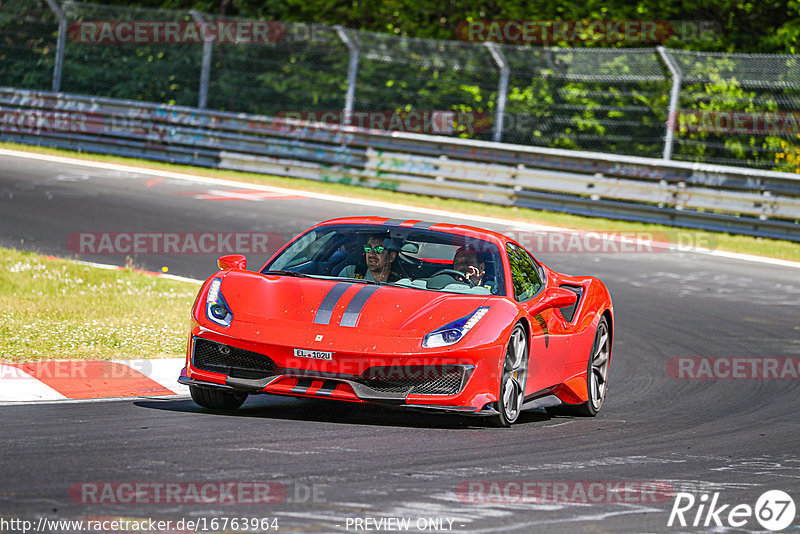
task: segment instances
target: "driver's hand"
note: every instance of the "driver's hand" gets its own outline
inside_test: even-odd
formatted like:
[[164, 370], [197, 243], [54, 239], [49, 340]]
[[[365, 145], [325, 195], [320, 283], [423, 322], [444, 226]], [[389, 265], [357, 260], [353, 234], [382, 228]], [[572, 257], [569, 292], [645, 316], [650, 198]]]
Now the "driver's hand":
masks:
[[485, 272], [480, 270], [474, 266], [468, 266], [466, 272], [463, 274], [475, 284], [480, 280], [484, 273]]

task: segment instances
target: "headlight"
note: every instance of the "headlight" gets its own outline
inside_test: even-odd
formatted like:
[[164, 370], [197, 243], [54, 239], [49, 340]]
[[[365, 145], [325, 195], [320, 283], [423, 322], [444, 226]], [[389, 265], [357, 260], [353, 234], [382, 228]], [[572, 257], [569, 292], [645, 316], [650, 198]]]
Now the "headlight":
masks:
[[226, 327], [230, 325], [233, 315], [224, 298], [220, 291], [221, 279], [215, 278], [210, 285], [206, 300], [206, 315], [208, 319], [215, 323]]
[[491, 308], [487, 307], [480, 307], [471, 314], [446, 325], [426, 335], [422, 343], [423, 347], [432, 348], [452, 345], [459, 341], [486, 313]]

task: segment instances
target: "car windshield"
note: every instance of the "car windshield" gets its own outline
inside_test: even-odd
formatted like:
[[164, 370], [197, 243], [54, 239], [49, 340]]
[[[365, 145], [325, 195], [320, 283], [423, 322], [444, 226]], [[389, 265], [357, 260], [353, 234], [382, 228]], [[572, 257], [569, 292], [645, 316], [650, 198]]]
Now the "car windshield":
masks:
[[476, 295], [505, 295], [502, 261], [498, 246], [487, 241], [423, 229], [356, 225], [330, 225], [311, 230], [299, 236], [262, 269], [261, 273], [271, 273], [354, 280], [434, 291]]

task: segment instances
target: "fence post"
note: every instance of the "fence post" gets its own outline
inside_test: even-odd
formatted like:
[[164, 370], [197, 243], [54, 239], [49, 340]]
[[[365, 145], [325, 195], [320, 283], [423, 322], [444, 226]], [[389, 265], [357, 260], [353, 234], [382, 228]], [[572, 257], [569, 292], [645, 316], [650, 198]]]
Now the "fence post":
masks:
[[61, 84], [63, 68], [63, 61], [65, 50], [67, 27], [67, 19], [62, 9], [56, 0], [46, 0], [49, 6], [59, 20], [56, 53], [54, 69], [52, 87], [53, 92], [59, 92]]
[[[198, 108], [203, 109], [207, 108], [208, 90], [209, 89], [213, 42], [204, 38], [201, 67], [200, 82], [198, 98]], [[200, 12], [191, 9], [190, 13], [195, 22], [201, 25], [205, 22]], [[198, 34], [204, 35], [203, 31]]]
[[359, 57], [359, 50], [356, 42], [348, 35], [346, 30], [338, 24], [335, 28], [340, 38], [347, 47], [349, 51], [348, 77], [348, 85], [345, 98], [344, 113], [344, 125], [349, 125], [352, 119], [356, 81]]
[[670, 72], [672, 77], [672, 85], [671, 89], [665, 140], [663, 155], [663, 160], [671, 160], [672, 156], [674, 140], [674, 133], [678, 123], [678, 110], [680, 89], [682, 80], [680, 69], [667, 49], [662, 46], [658, 46], [657, 50]]
[[497, 65], [500, 69], [500, 77], [498, 89], [497, 107], [493, 135], [493, 141], [497, 142], [501, 142], [503, 130], [504, 117], [510, 72], [507, 61], [501, 49], [493, 42], [484, 42], [485, 46], [489, 49], [491, 55]]

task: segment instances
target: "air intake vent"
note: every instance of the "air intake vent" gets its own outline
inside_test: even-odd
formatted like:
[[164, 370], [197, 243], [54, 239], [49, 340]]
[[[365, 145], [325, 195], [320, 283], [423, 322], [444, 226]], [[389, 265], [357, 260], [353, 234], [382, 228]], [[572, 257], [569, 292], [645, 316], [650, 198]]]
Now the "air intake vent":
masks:
[[200, 338], [195, 338], [192, 365], [198, 369], [220, 373], [237, 378], [260, 379], [275, 375], [278, 368], [272, 360], [265, 355], [214, 342]]
[[372, 367], [362, 374], [358, 381], [375, 390], [388, 393], [403, 393], [410, 390], [410, 394], [445, 395], [453, 395], [459, 392], [463, 386], [465, 369], [459, 365], [447, 365], [445, 366], [414, 366], [392, 367]]
[[559, 308], [562, 315], [567, 322], [571, 322], [574, 318], [577, 309], [580, 303], [584, 289], [582, 286], [571, 285], [563, 284], [559, 287], [572, 291], [577, 294], [577, 300], [573, 305], [566, 307]]

